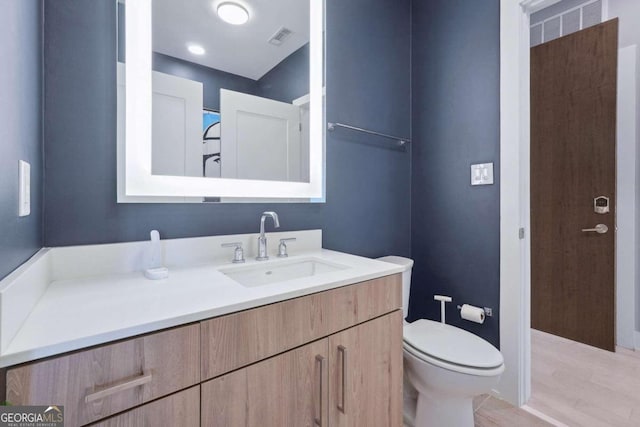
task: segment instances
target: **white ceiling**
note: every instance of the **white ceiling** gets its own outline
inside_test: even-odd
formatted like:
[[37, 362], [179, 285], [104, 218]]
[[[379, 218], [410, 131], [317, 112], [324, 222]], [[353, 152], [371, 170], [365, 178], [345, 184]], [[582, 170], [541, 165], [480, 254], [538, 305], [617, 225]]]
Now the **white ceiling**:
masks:
[[[242, 0], [236, 1], [249, 11], [250, 19], [246, 24], [238, 26], [225, 23], [216, 14], [217, 5], [227, 0], [153, 0], [153, 50], [157, 52], [227, 72], [257, 80], [288, 56], [309, 41], [309, 0]], [[267, 41], [283, 26], [294, 32], [280, 46], [274, 46]], [[205, 55], [197, 56], [189, 53], [186, 46], [189, 43], [199, 44], [206, 49]]]

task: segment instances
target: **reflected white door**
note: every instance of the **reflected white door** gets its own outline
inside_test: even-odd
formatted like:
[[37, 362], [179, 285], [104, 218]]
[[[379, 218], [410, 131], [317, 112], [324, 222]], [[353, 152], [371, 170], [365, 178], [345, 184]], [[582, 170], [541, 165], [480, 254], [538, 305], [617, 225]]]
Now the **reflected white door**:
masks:
[[221, 88], [220, 99], [221, 125], [221, 177], [226, 178], [287, 181], [301, 181], [301, 141], [300, 108], [294, 105], [228, 90]]
[[202, 83], [158, 72], [153, 72], [152, 127], [152, 173], [158, 175], [203, 177], [203, 150], [202, 135], [203, 89]]

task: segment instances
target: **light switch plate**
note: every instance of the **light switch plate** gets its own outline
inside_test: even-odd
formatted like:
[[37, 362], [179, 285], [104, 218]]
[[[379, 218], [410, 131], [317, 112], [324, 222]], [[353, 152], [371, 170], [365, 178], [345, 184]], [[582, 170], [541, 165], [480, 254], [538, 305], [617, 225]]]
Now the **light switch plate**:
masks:
[[493, 163], [486, 163], [482, 164], [477, 164], [471, 165], [471, 186], [482, 185], [489, 185], [494, 183], [493, 172]]
[[20, 160], [19, 163], [19, 204], [18, 215], [22, 217], [30, 215], [30, 164], [24, 161]]

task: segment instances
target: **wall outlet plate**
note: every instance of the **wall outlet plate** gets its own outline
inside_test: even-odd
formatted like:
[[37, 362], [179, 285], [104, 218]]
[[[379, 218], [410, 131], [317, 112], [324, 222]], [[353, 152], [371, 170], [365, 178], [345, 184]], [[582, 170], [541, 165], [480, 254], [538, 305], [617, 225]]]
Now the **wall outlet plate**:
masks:
[[493, 172], [493, 163], [486, 163], [482, 164], [475, 164], [471, 165], [471, 186], [482, 185], [489, 185], [494, 183]]

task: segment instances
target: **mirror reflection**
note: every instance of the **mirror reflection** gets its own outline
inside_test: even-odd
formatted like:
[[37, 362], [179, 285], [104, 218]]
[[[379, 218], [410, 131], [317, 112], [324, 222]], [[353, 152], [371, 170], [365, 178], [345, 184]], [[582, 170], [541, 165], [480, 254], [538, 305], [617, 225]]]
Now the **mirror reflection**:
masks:
[[152, 174], [161, 175], [305, 182], [309, 182], [309, 2], [297, 0], [253, 0], [249, 3], [205, 0], [153, 0], [152, 153]]

